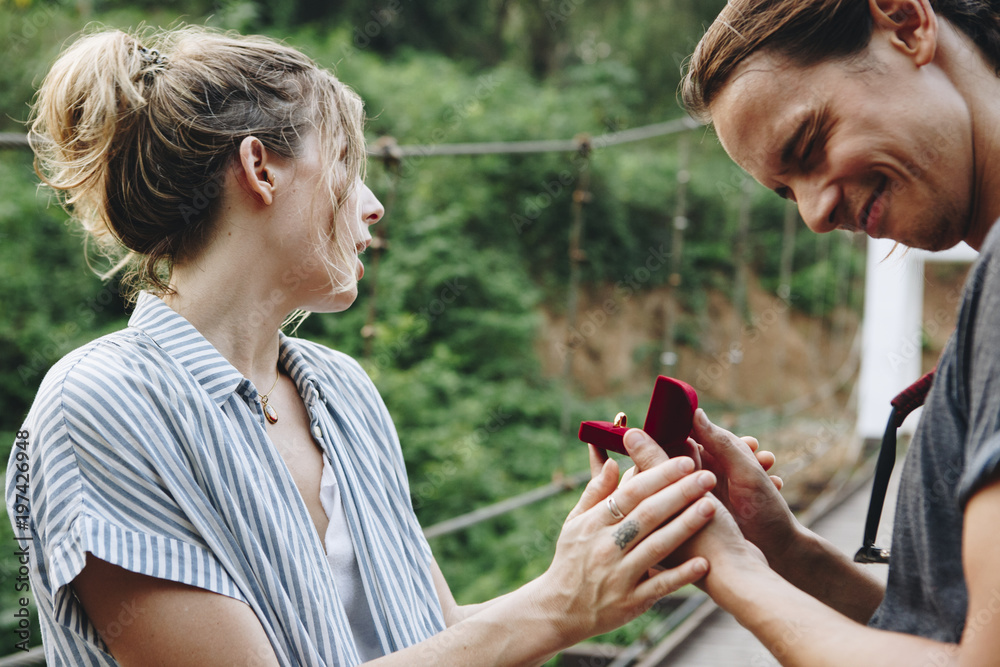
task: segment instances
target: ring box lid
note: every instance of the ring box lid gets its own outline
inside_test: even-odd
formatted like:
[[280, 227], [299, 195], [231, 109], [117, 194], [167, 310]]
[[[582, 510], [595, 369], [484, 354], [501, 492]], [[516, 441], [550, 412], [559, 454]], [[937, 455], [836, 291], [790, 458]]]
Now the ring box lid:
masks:
[[[665, 376], [659, 376], [656, 381], [644, 424], [642, 430], [649, 435], [671, 456], [679, 454], [684, 450], [679, 447], [685, 443], [691, 432], [693, 424], [693, 417], [698, 405], [697, 392], [685, 382]], [[624, 435], [630, 427], [616, 427], [612, 422], [602, 421], [583, 421], [580, 426], [578, 436], [580, 440], [606, 450], [628, 455], [623, 442]]]

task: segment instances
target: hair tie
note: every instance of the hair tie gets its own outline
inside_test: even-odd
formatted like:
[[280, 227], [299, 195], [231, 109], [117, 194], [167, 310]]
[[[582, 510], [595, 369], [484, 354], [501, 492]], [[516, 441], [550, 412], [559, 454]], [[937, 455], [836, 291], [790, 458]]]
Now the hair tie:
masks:
[[137, 49], [141, 60], [144, 64], [157, 66], [159, 69], [163, 69], [164, 66], [168, 64], [169, 60], [168, 56], [160, 53], [157, 49], [150, 49], [140, 46]]

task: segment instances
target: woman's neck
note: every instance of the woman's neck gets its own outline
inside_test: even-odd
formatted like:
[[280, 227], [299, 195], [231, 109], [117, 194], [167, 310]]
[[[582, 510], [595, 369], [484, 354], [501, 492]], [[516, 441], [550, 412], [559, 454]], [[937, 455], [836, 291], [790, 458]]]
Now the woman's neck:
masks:
[[184, 317], [238, 370], [258, 387], [265, 391], [274, 381], [278, 358], [279, 328], [293, 308], [287, 306], [279, 282], [269, 280], [259, 264], [245, 259], [233, 260], [233, 253], [226, 253], [228, 257], [199, 257], [198, 261], [174, 266], [171, 277], [171, 286], [175, 292], [164, 297], [165, 303]]

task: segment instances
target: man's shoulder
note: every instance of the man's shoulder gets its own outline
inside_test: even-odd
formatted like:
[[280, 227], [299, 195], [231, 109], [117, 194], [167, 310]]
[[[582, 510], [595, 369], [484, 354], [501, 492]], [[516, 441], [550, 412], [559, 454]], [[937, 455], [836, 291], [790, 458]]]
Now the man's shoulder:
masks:
[[993, 226], [985, 238], [980, 249], [980, 257], [990, 257], [995, 261], [1000, 254], [1000, 219]]

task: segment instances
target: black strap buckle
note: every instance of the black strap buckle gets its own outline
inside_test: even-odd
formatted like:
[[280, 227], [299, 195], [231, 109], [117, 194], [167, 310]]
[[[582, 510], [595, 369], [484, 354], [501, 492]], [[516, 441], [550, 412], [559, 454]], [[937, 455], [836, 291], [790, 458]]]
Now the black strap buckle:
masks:
[[892, 408], [881, 445], [876, 467], [871, 498], [865, 527], [863, 545], [854, 556], [854, 561], [860, 563], [889, 563], [890, 549], [876, 547], [875, 541], [883, 508], [889, 480], [894, 466], [896, 455], [896, 438], [897, 430], [912, 411], [923, 404], [932, 384], [935, 370], [932, 370], [902, 392], [891, 401]]
[[889, 562], [890, 556], [890, 549], [878, 547], [874, 544], [870, 545], [866, 544], [860, 548], [854, 557], [854, 562], [866, 564], [885, 564]]

